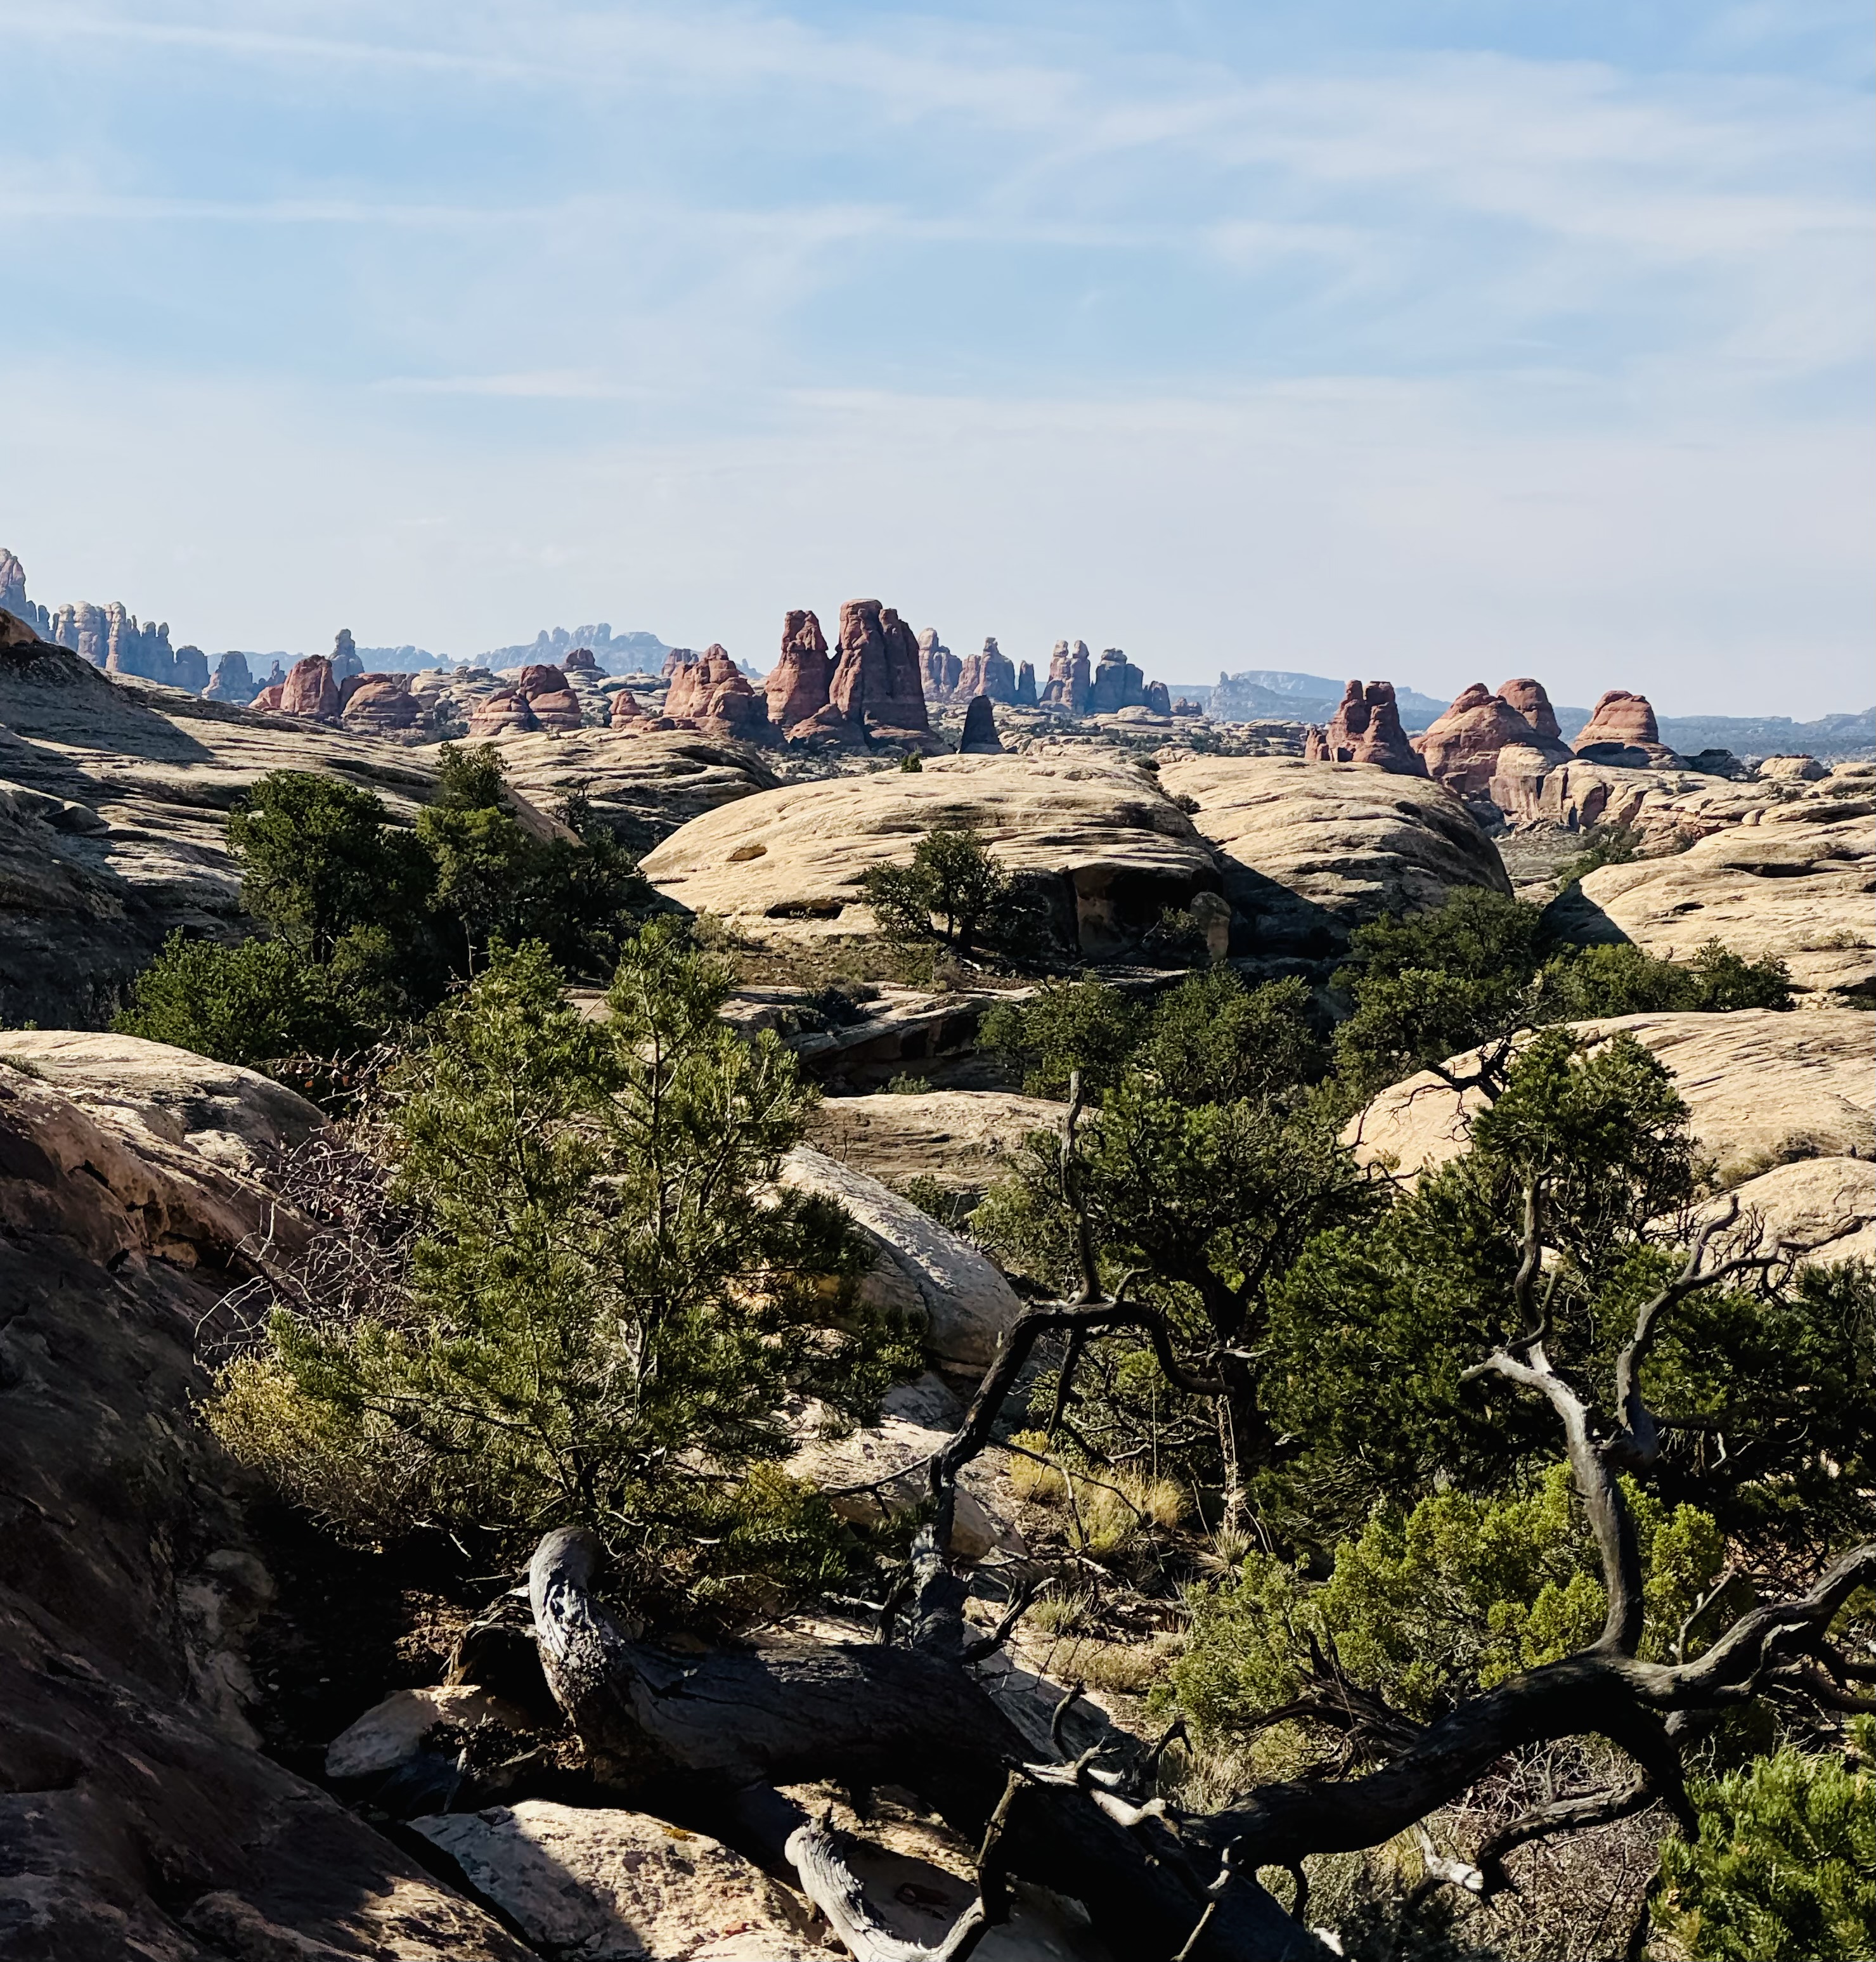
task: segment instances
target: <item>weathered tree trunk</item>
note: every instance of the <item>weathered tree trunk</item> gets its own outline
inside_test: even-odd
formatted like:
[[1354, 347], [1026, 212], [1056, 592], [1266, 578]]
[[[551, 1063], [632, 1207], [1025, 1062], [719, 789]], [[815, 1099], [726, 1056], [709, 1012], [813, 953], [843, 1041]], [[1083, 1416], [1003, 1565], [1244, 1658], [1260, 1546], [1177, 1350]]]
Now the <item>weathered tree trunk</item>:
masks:
[[[1028, 1747], [1020, 1734], [962, 1667], [932, 1655], [875, 1645], [789, 1642], [682, 1656], [629, 1638], [590, 1590], [598, 1545], [584, 1530], [561, 1529], [544, 1539], [530, 1568], [530, 1596], [548, 1683], [605, 1777], [623, 1786], [679, 1785], [733, 1819], [738, 1794], [753, 1787], [826, 1778], [902, 1785], [917, 1792], [957, 1831], [980, 1841]], [[1113, 1949], [1133, 1962], [1172, 1962], [1199, 1923], [1218, 1861], [1203, 1848], [1194, 1855], [1159, 1818], [1148, 1814], [1128, 1826], [1057, 1767], [1052, 1781], [1032, 1778], [1008, 1814], [999, 1845], [1008, 1872], [1082, 1901]], [[1191, 1962], [1325, 1962], [1326, 1952], [1247, 1874], [1226, 1890], [1191, 1954]]]

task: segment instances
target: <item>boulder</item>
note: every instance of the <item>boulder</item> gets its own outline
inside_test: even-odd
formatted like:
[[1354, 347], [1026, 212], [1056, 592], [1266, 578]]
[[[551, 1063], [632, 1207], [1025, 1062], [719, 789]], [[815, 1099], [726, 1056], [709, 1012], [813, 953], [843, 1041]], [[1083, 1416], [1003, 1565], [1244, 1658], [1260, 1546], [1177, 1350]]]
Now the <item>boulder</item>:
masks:
[[989, 695], [980, 693], [972, 698], [968, 704], [957, 753], [969, 755], [999, 755], [1005, 753], [996, 727]]
[[392, 738], [420, 730], [421, 714], [419, 705], [411, 692], [409, 675], [372, 673], [351, 677], [345, 684], [341, 718], [345, 727]]
[[1810, 1001], [1841, 1003], [1876, 995], [1876, 922], [1870, 899], [1876, 887], [1876, 812], [1868, 797], [1835, 806], [1820, 800], [1760, 807], [1756, 823], [1733, 824], [1699, 839], [1683, 852], [1598, 868], [1558, 897], [1546, 912], [1546, 925], [1559, 937], [1581, 944], [1632, 941], [1660, 957], [1686, 959], [1704, 942], [1716, 938], [1746, 959], [1773, 956], [1786, 962], [1795, 986]]
[[250, 1269], [235, 1252], [273, 1234], [291, 1247], [305, 1225], [251, 1184], [240, 1166], [302, 1138], [318, 1114], [264, 1078], [129, 1039], [13, 1031], [0, 1040], [30, 1072], [0, 1062], [0, 1367], [6, 1414], [0, 1426], [0, 1836], [8, 1873], [0, 1948], [64, 1962], [106, 1957], [272, 1958], [397, 1957], [397, 1962], [529, 1962], [529, 1952], [481, 1909], [433, 1879], [413, 1858], [258, 1748], [262, 1698], [248, 1647], [264, 1615], [291, 1643], [301, 1641], [254, 1540], [249, 1484], [200, 1425], [197, 1408], [209, 1387], [194, 1347]]
[[1511, 887], [1496, 848], [1464, 808], [1435, 784], [1353, 764], [1309, 762], [1298, 757], [1187, 758], [1162, 762], [1159, 780], [1168, 794], [1197, 801], [1192, 821], [1221, 853], [1224, 894], [1233, 906], [1232, 954], [1280, 961], [1321, 961], [1339, 957], [1353, 927], [1387, 912], [1436, 908], [1456, 889], [1471, 886], [1508, 894]]
[[877, 1304], [922, 1321], [926, 1350], [938, 1363], [980, 1370], [992, 1360], [999, 1339], [1021, 1312], [1021, 1303], [999, 1270], [973, 1246], [876, 1181], [807, 1146], [793, 1149], [781, 1163], [782, 1183], [833, 1201], [848, 1214], [874, 1251], [874, 1264], [861, 1289]]
[[481, 1689], [465, 1684], [398, 1690], [363, 1714], [331, 1743], [325, 1754], [324, 1769], [327, 1778], [339, 1783], [383, 1776], [410, 1762], [419, 1753], [428, 1737], [439, 1728], [469, 1733], [497, 1726], [519, 1737], [532, 1730], [532, 1720], [526, 1711]]
[[1769, 756], [1760, 761], [1756, 774], [1763, 780], [1782, 782], [1820, 781], [1831, 773], [1825, 765], [1808, 755]]
[[1737, 1199], [1742, 1214], [1732, 1233], [1739, 1236], [1760, 1231], [1766, 1241], [1782, 1241], [1816, 1248], [1813, 1260], [1829, 1265], [1849, 1260], [1876, 1261], [1876, 1163], [1855, 1158], [1822, 1157], [1788, 1162], [1741, 1183], [1730, 1194], [1708, 1201], [1695, 1214], [1703, 1221], [1723, 1216], [1731, 1200]]
[[1647, 698], [1621, 689], [1606, 691], [1597, 700], [1588, 723], [1578, 733], [1573, 746], [1578, 749], [1603, 742], [1660, 746], [1658, 722]]
[[881, 1092], [863, 1096], [829, 1098], [817, 1107], [810, 1120], [809, 1139], [818, 1149], [877, 1180], [893, 1184], [919, 1176], [960, 1191], [982, 1191], [996, 1181], [1029, 1135], [1037, 1131], [1060, 1132], [1066, 1106], [1007, 1091], [936, 1090], [913, 1094]]
[[841, 609], [837, 663], [829, 685], [829, 700], [849, 721], [871, 732], [929, 733], [916, 637], [896, 612], [872, 599], [845, 602]]
[[[823, 1407], [810, 1402], [796, 1415], [795, 1427], [803, 1441], [785, 1464], [788, 1475], [815, 1485], [839, 1516], [857, 1523], [873, 1523], [915, 1512], [930, 1499], [929, 1464], [963, 1421], [963, 1406], [938, 1376], [928, 1373], [913, 1383], [898, 1385], [884, 1398], [879, 1423], [857, 1430], [820, 1432]], [[1021, 1535], [998, 1507], [996, 1471], [981, 1457], [972, 1462], [960, 1474], [951, 1546], [964, 1560], [980, 1561], [994, 1551], [1021, 1558], [1028, 1551]]]
[[1566, 760], [1571, 753], [1558, 740], [1542, 737], [1517, 709], [1477, 682], [1466, 689], [1414, 743], [1430, 776], [1462, 797], [1488, 796], [1500, 753], [1508, 747], [1532, 749], [1551, 764]]
[[472, 740], [482, 741], [505, 736], [537, 731], [542, 726], [534, 713], [529, 699], [517, 690], [506, 690], [486, 698], [478, 705], [468, 717], [468, 733]]
[[768, 717], [786, 736], [827, 708], [833, 665], [818, 619], [812, 611], [794, 610], [786, 613], [780, 658], [765, 682]]
[[1123, 763], [1031, 753], [1021, 757], [936, 756], [917, 774], [893, 771], [789, 784], [739, 808], [695, 820], [647, 855], [641, 868], [666, 895], [687, 909], [733, 918], [746, 934], [781, 941], [874, 931], [858, 883], [869, 865], [908, 863], [919, 834], [935, 825], [974, 826], [989, 840], [1002, 865], [1027, 880], [1058, 937], [1093, 954], [1131, 946], [1168, 909], [1187, 906], [1197, 891], [1217, 890], [1220, 880], [1212, 853], [1187, 817], [1143, 772]]
[[716, 1840], [639, 1812], [528, 1800], [515, 1806], [415, 1820], [411, 1827], [452, 1863], [469, 1889], [499, 1912], [540, 1954], [578, 1962], [826, 1962], [826, 1951], [812, 1939], [808, 1910], [750, 1861]]
[[609, 726], [615, 730], [641, 728], [648, 724], [651, 719], [629, 688], [622, 688], [614, 692], [611, 698], [609, 715]]
[[[1721, 1184], [1734, 1186], [1782, 1164], [1808, 1159], [1876, 1158], [1876, 1018], [1852, 1009], [1821, 1009], [1803, 1014], [1749, 1009], [1728, 1014], [1646, 1014], [1600, 1019], [1571, 1026], [1592, 1040], [1626, 1031], [1668, 1067], [1690, 1111], [1692, 1130], [1702, 1152], [1715, 1159]], [[1478, 1091], [1455, 1092], [1435, 1072], [1423, 1072], [1380, 1094], [1344, 1135], [1363, 1164], [1392, 1158], [1407, 1177], [1443, 1164], [1468, 1148], [1472, 1117], [1481, 1103]], [[1462, 1077], [1475, 1065], [1477, 1052], [1468, 1052], [1445, 1066]]]
[[279, 712], [322, 721], [335, 722], [339, 717], [340, 703], [337, 682], [334, 675], [331, 660], [327, 657], [313, 656], [296, 662], [286, 676], [278, 702]]
[[1304, 756], [1308, 760], [1368, 763], [1400, 775], [1426, 776], [1428, 765], [1410, 743], [1401, 724], [1394, 687], [1391, 682], [1349, 681], [1335, 715], [1325, 729], [1311, 727], [1306, 732]]

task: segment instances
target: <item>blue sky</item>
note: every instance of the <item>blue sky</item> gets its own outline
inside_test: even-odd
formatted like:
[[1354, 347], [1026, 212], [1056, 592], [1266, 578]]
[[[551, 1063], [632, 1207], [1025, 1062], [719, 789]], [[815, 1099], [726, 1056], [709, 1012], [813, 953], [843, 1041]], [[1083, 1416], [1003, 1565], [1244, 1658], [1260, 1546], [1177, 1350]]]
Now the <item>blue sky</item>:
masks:
[[1124, 5], [647, 6], [516, 0], [0, 4], [1, 529], [42, 600], [119, 598], [210, 650], [414, 642], [461, 654], [593, 618], [769, 662], [785, 609], [873, 593], [967, 651], [992, 632], [1018, 658], [1079, 636], [1178, 681], [1254, 666], [1391, 677], [1437, 693], [1529, 672], [1567, 701], [1635, 686], [1667, 711], [1818, 713], [1867, 703], [1876, 515], [1872, 445], [1871, 32], [1863, 5]]

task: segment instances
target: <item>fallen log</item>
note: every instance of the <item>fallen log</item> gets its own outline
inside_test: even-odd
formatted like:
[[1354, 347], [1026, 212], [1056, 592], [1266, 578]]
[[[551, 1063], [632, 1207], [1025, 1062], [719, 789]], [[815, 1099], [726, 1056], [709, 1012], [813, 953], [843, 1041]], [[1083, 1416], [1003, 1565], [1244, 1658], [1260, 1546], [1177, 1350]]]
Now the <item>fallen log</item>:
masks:
[[[631, 1638], [593, 1590], [599, 1543], [587, 1531], [566, 1528], [544, 1539], [531, 1564], [529, 1591], [547, 1682], [602, 1778], [625, 1789], [683, 1789], [688, 1805], [712, 1807], [732, 1836], [740, 1817], [746, 1841], [752, 1823], [748, 1788], [829, 1778], [907, 1787], [965, 1837], [981, 1843], [1028, 1745], [962, 1666], [932, 1654], [879, 1645], [791, 1641], [682, 1654]], [[1082, 1902], [1114, 1951], [1139, 1962], [1326, 1962], [1327, 1952], [1247, 1873], [1215, 1896], [1220, 1857], [1205, 1847], [1187, 1848], [1157, 1813], [1119, 1807], [1134, 1823], [1124, 1826], [1094, 1796], [1087, 1765], [1027, 1767], [1021, 1800], [1008, 1808], [997, 1847], [1004, 1871]], [[811, 1838], [795, 1842], [799, 1816], [777, 1844], [771, 1829], [759, 1849], [772, 1864], [794, 1868], [806, 1857], [830, 1896], [843, 1887], [831, 1849]]]

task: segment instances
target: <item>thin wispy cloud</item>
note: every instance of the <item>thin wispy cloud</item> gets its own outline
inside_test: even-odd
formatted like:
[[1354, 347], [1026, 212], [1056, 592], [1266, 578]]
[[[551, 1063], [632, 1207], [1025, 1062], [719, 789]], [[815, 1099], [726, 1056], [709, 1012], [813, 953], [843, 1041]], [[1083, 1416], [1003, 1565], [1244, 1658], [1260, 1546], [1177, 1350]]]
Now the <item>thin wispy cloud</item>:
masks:
[[[396, 571], [360, 546], [356, 602], [422, 612], [396, 634], [471, 651], [542, 623], [694, 605], [746, 639], [783, 603], [775, 541], [817, 560], [812, 526], [907, 573], [928, 545], [938, 606], [1007, 613], [1006, 550], [1040, 590], [1084, 577], [1130, 620], [1170, 618], [1152, 593], [1208, 593], [1219, 618], [1320, 621], [1318, 666], [1369, 661], [1354, 614], [1307, 603], [1306, 581], [1382, 583], [1425, 615], [1424, 647], [1465, 679], [1472, 644], [1552, 634], [1557, 618], [1649, 620], [1644, 659], [1748, 689], [1763, 649], [1823, 692], [1870, 586], [1870, 553], [1841, 517], [1876, 514], [1868, 449], [1871, 131], [1866, 29], [1843, 8], [1687, 9], [1658, 20], [1596, 4], [1436, 46], [1395, 10], [1119, 6], [1096, 14], [1043, 0], [963, 16], [842, 6], [256, 0], [101, 0], [75, 11], [0, 4], [14, 69], [0, 142], [0, 253], [34, 296], [0, 324], [0, 356], [34, 390], [32, 470], [0, 469], [0, 534], [69, 597], [103, 581], [178, 617], [306, 606], [285, 518], [275, 556], [252, 542], [217, 576], [213, 554], [86, 518], [76, 462], [71, 524], [52, 526], [60, 421], [94, 430], [105, 401], [203, 523], [246, 490], [200, 432], [267, 427], [315, 461], [340, 445], [354, 485], [402, 486], [426, 514], [420, 558]], [[1705, 603], [1703, 536], [1779, 600]], [[468, 537], [513, 574], [500, 625], [453, 554]], [[1461, 570], [1473, 546], [1526, 573], [1529, 618], [1511, 595]], [[1558, 599], [1544, 526], [1566, 530], [1581, 599]], [[1593, 518], [1590, 458], [1601, 460], [1616, 535]], [[1763, 627], [1782, 603], [1810, 653]], [[0, 465], [29, 441], [20, 415], [0, 431]], [[1458, 487], [1469, 453], [1493, 459], [1480, 485]], [[393, 502], [373, 535], [411, 538]], [[1634, 508], [1642, 484], [1677, 506]]]

